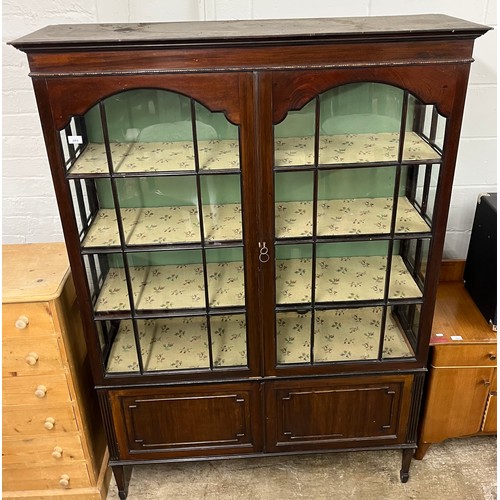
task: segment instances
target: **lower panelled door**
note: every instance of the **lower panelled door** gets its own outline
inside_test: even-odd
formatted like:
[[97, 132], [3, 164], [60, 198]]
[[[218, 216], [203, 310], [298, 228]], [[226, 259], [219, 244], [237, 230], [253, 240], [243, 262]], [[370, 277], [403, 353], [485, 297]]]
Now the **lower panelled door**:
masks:
[[111, 390], [109, 393], [121, 459], [169, 459], [253, 453], [261, 451], [261, 425], [260, 385], [256, 383], [201, 385]]
[[267, 441], [267, 451], [274, 452], [299, 451], [378, 446], [400, 444], [406, 442], [412, 395], [413, 375], [375, 376], [333, 378], [318, 380], [289, 380], [266, 383]]

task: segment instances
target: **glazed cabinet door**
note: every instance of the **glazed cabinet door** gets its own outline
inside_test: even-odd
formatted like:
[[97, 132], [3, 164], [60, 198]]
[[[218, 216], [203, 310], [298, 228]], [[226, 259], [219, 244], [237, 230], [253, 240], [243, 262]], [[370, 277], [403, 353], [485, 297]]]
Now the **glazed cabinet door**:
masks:
[[[198, 376], [219, 377], [235, 370], [245, 374], [257, 371], [257, 347], [250, 339], [254, 336], [255, 294], [253, 266], [245, 251], [252, 241], [253, 165], [253, 117], [247, 110], [253, 97], [249, 77], [244, 74], [166, 75], [117, 80], [111, 77], [100, 82], [100, 98], [86, 95], [79, 103], [80, 108], [69, 113], [70, 103], [59, 104], [61, 115], [59, 133], [61, 167], [57, 174], [64, 179], [69, 207], [76, 222], [77, 241], [73, 242], [80, 252], [79, 263], [84, 277], [79, 289], [84, 289], [99, 343], [95, 347], [104, 376], [132, 376], [146, 373], [178, 378]], [[56, 81], [51, 92], [55, 96], [59, 87], [73, 84]]]
[[272, 112], [266, 117], [273, 143], [267, 151], [266, 188], [269, 194], [266, 217], [272, 230], [263, 238], [266, 252], [262, 263], [265, 317], [264, 336], [268, 341], [266, 368], [268, 373], [326, 373], [363, 363], [366, 368], [412, 365], [426, 348], [420, 337], [428, 334], [428, 326], [420, 328], [424, 309], [432, 306], [433, 298], [425, 296], [433, 238], [437, 228], [437, 203], [443, 170], [443, 152], [447, 120], [433, 100], [439, 94], [418, 98], [417, 90], [386, 82], [396, 81], [398, 77], [386, 69], [377, 73], [348, 71], [307, 73], [276, 73], [265, 82], [271, 89], [266, 100], [272, 103]]

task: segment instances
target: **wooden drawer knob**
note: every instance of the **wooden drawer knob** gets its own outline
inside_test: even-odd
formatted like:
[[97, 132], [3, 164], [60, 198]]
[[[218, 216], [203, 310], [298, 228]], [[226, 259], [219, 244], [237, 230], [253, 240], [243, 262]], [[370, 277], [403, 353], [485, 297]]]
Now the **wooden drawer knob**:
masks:
[[16, 320], [15, 325], [15, 327], [18, 329], [24, 329], [28, 326], [29, 322], [29, 320], [27, 316], [22, 315]]
[[44, 425], [45, 429], [50, 430], [52, 430], [54, 427], [55, 423], [55, 419], [51, 417], [47, 417], [45, 420]]
[[497, 359], [497, 358], [496, 354], [492, 353], [489, 354], [489, 359], [493, 361]]
[[65, 487], [65, 488], [69, 486], [70, 478], [67, 474], [62, 474], [59, 481], [60, 486]]
[[36, 388], [35, 395], [38, 398], [44, 398], [46, 394], [47, 390], [46, 386], [40, 385]]
[[55, 459], [60, 459], [62, 456], [63, 450], [61, 447], [55, 446], [52, 453], [52, 457]]
[[31, 366], [34, 366], [37, 362], [39, 358], [38, 354], [33, 352], [30, 352], [25, 359], [26, 363]]

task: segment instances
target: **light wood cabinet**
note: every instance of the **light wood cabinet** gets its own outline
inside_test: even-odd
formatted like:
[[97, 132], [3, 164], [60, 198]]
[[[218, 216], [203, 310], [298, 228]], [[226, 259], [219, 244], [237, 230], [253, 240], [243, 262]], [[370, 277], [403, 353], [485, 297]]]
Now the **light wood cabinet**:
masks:
[[2, 476], [3, 498], [51, 498], [55, 495], [80, 500], [98, 500], [105, 498], [109, 481], [108, 456], [102, 423], [95, 409], [98, 403], [94, 393], [87, 388], [91, 385], [86, 346], [83, 342], [82, 326], [64, 243], [3, 246], [3, 287], [2, 352], [3, 414], [2, 423], [3, 445]]
[[439, 270], [474, 41], [490, 28], [442, 15], [415, 16], [122, 25], [110, 24], [48, 27], [11, 43], [27, 53], [65, 237], [78, 294], [93, 376], [107, 433], [110, 460], [122, 500], [127, 494], [124, 466], [163, 461], [375, 448], [402, 450], [401, 481], [407, 481], [414, 450]]
[[496, 369], [493, 375], [487, 400], [483, 417], [481, 428], [481, 432], [486, 433], [497, 433], [497, 371]]
[[422, 459], [430, 445], [451, 438], [496, 432], [496, 406], [497, 402], [496, 373], [497, 355], [496, 334], [487, 323], [465, 289], [462, 282], [441, 282], [438, 289], [431, 344], [431, 354], [427, 387], [417, 450], [414, 458]]

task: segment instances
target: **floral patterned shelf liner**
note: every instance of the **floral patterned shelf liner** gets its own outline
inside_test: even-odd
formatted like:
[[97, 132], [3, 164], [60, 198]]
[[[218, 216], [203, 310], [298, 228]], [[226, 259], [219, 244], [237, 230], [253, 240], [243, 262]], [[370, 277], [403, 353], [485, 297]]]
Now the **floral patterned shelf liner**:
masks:
[[[393, 202], [392, 198], [360, 198], [354, 199], [318, 200], [317, 215], [317, 235], [322, 236], [362, 234], [389, 234], [391, 221]], [[293, 202], [280, 202], [275, 205], [276, 238], [287, 238], [312, 236], [312, 224], [313, 204], [309, 201], [297, 201]], [[430, 228], [406, 197], [399, 197], [397, 206], [396, 233], [412, 233], [429, 232]]]
[[[173, 207], [129, 208], [121, 209], [122, 222], [126, 238], [126, 245], [195, 243], [201, 241], [198, 208], [193, 206], [177, 206]], [[329, 200], [319, 200], [317, 231], [318, 236], [361, 234], [388, 234], [390, 230], [392, 207], [392, 198], [365, 198], [361, 199]], [[242, 240], [241, 204], [225, 204], [223, 205], [206, 205], [202, 206], [205, 237], [206, 241]], [[275, 214], [276, 220], [276, 238], [308, 237], [312, 235], [312, 219], [313, 207], [310, 201], [282, 202], [276, 204]], [[83, 241], [83, 247], [108, 246], [120, 246], [115, 209], [101, 209], [97, 213]], [[411, 233], [428, 232], [430, 228], [407, 199], [403, 197], [398, 199], [396, 233]]]
[[[399, 133], [376, 133], [371, 134], [352, 134], [325, 136], [319, 136], [319, 164], [349, 164], [388, 161], [397, 161], [399, 146]], [[300, 165], [314, 165], [314, 137], [292, 137], [290, 138], [276, 138], [275, 143], [275, 166]], [[406, 132], [404, 138], [403, 161], [417, 161], [440, 160], [439, 154], [415, 132]]]
[[[181, 265], [147, 266], [129, 267], [131, 277], [135, 308], [139, 310], [153, 310], [201, 308], [205, 307], [205, 294], [203, 264], [184, 264]], [[208, 287], [210, 306], [217, 307], [244, 306], [244, 271], [242, 262], [226, 262], [224, 263], [207, 263]], [[130, 310], [130, 306], [127, 289], [125, 272], [123, 268], [110, 268], [107, 275], [95, 305], [95, 312], [126, 311]]]
[[[117, 173], [183, 171], [195, 171], [194, 147], [192, 142], [142, 142], [140, 143], [111, 143], [110, 146], [113, 163], [113, 171]], [[239, 143], [235, 140], [212, 140], [198, 142], [199, 164], [201, 170], [239, 169]], [[89, 143], [84, 151], [70, 169], [69, 173], [75, 175], [104, 174], [109, 173], [105, 148], [104, 144]]]
[[[375, 300], [383, 299], [384, 294], [387, 258], [384, 256], [317, 258], [316, 271], [316, 291], [315, 298], [316, 302]], [[278, 304], [311, 303], [311, 275], [312, 259], [305, 259], [276, 260], [276, 298]], [[389, 290], [389, 298], [393, 299], [412, 298], [420, 298], [422, 294], [400, 256], [396, 255], [392, 257]]]
[[[206, 317], [185, 317], [137, 321], [141, 353], [144, 369], [149, 371], [210, 368]], [[315, 337], [314, 362], [327, 362], [353, 360], [376, 359], [378, 354], [382, 308], [356, 308], [315, 312]], [[211, 326], [213, 366], [217, 367], [247, 366], [246, 329], [244, 315], [210, 316]], [[310, 314], [299, 314], [294, 312], [278, 313], [277, 322], [277, 364], [310, 363], [310, 339], [311, 321]], [[135, 340], [131, 321], [123, 320], [110, 351], [107, 368], [107, 372], [135, 372], [139, 370]], [[383, 358], [409, 357], [413, 354], [390, 311], [387, 316], [384, 337]]]
[[[148, 370], [174, 370], [194, 368], [210, 368], [209, 359], [207, 325], [206, 317], [184, 317], [150, 320], [137, 320], [138, 331], [141, 344], [141, 352], [144, 368]], [[247, 365], [246, 337], [245, 315], [239, 315], [210, 316], [213, 363], [214, 367], [241, 366]], [[139, 370], [135, 340], [131, 321], [125, 320], [120, 322], [120, 326], [110, 352], [107, 368], [108, 372], [133, 372]]]
[[[205, 307], [205, 291], [202, 264], [130, 267], [135, 308], [139, 310], [178, 309], [201, 308]], [[384, 295], [386, 257], [372, 256], [364, 257], [318, 258], [316, 276], [316, 302], [382, 299]], [[228, 262], [224, 263], [207, 263], [209, 301], [211, 307], [245, 306], [243, 262]], [[311, 302], [311, 259], [278, 260], [276, 274], [277, 279], [276, 290], [278, 304]], [[110, 268], [95, 305], [96, 312], [124, 311], [130, 310], [124, 268]], [[421, 297], [421, 293], [404, 264], [400, 256], [393, 256], [389, 297], [394, 298], [412, 298]]]
[[[378, 355], [382, 315], [383, 309], [379, 307], [358, 308], [316, 311], [314, 320], [314, 362], [320, 362], [377, 359]], [[295, 312], [285, 312], [277, 314], [277, 358], [278, 364], [296, 363], [310, 363], [310, 347], [311, 313], [301, 314]], [[401, 330], [397, 321], [388, 309], [385, 326], [382, 358], [389, 358], [410, 357], [414, 355]]]
[[[195, 159], [193, 142], [182, 142], [120, 143], [110, 143], [114, 171], [118, 173], [139, 172], [195, 171]], [[321, 164], [337, 164], [388, 161], [397, 161], [399, 144], [399, 133], [379, 133], [377, 134], [349, 134], [320, 137], [319, 160]], [[200, 170], [239, 169], [239, 144], [237, 140], [211, 140], [198, 142], [199, 162]], [[275, 139], [275, 166], [298, 165], [309, 165], [314, 163], [314, 137], [292, 137]], [[75, 175], [104, 174], [109, 173], [104, 144], [90, 143], [71, 168], [69, 173]], [[439, 155], [414, 132], [406, 132], [403, 160], [439, 160]]]
[[[127, 245], [164, 244], [197, 243], [201, 241], [198, 209], [194, 206], [175, 206], [173, 207], [125, 208], [120, 210]], [[209, 241], [242, 240], [241, 204], [225, 204], [223, 205], [203, 205], [203, 216], [205, 239]], [[83, 241], [83, 247], [104, 246], [119, 246], [120, 244], [116, 213], [115, 209], [101, 209], [97, 213]]]

